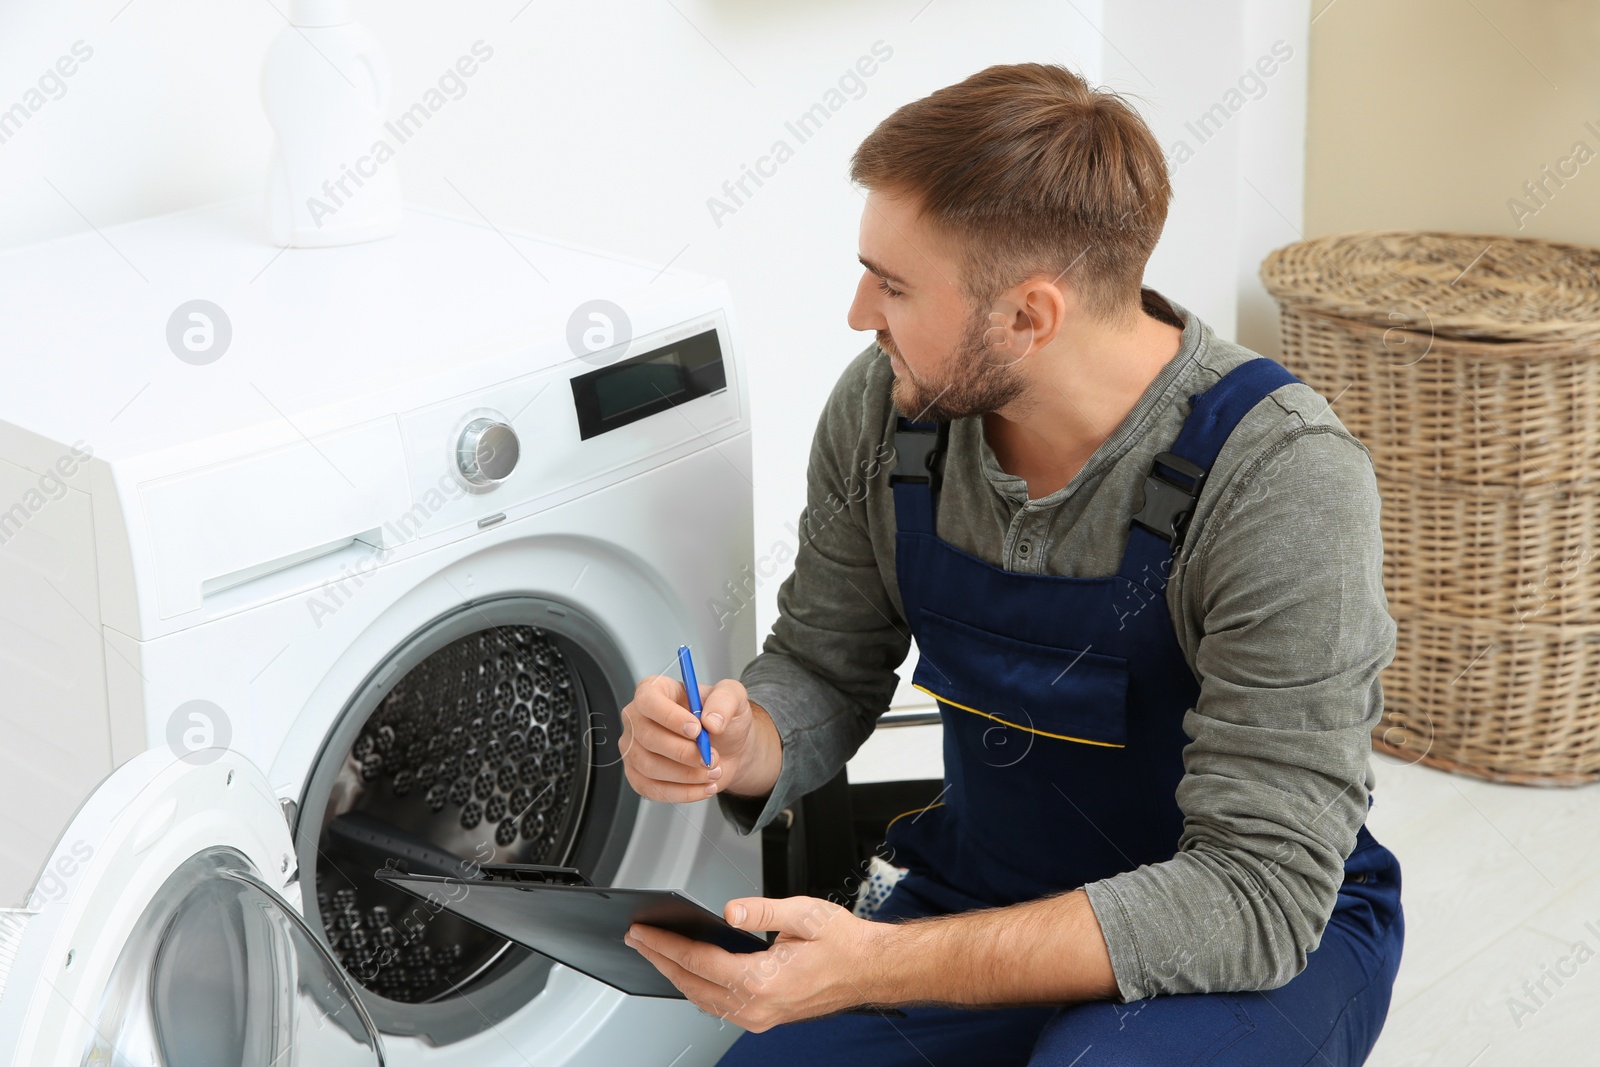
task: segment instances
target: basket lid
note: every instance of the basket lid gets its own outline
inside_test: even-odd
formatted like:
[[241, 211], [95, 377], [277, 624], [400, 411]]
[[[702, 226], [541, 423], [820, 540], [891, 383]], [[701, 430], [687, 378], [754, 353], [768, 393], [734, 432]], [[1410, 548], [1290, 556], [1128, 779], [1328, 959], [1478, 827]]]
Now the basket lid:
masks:
[[1443, 337], [1498, 341], [1600, 343], [1600, 249], [1528, 238], [1439, 232], [1377, 231], [1332, 235], [1299, 242], [1271, 252], [1259, 271], [1266, 289], [1282, 304], [1387, 327], [1402, 326]]

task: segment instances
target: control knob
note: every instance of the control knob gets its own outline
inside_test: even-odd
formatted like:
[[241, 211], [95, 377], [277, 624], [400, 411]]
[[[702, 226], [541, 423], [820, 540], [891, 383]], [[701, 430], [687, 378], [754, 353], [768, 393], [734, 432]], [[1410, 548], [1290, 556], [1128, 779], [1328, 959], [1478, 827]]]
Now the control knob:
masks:
[[488, 418], [478, 418], [469, 423], [462, 432], [457, 448], [457, 464], [462, 477], [473, 486], [491, 486], [499, 483], [510, 475], [518, 462], [520, 451], [519, 441], [515, 432], [509, 424]]

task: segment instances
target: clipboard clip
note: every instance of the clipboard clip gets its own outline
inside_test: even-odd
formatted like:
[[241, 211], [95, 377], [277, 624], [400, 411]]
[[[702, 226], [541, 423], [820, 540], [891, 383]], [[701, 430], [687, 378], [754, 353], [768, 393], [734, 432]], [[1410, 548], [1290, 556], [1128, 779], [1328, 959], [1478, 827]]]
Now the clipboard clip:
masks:
[[577, 868], [532, 864], [486, 864], [479, 867], [482, 877], [489, 880], [516, 883], [592, 887], [592, 883]]

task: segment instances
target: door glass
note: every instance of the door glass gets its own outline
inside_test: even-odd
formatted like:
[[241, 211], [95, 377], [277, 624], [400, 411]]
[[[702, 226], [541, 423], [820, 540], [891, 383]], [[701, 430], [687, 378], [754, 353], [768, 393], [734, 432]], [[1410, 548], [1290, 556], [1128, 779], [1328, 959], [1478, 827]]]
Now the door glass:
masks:
[[256, 876], [244, 858], [231, 849], [215, 848], [195, 855], [168, 878], [145, 911], [119, 957], [105, 991], [82, 1063], [87, 1067], [211, 1067], [222, 1064], [250, 1067], [364, 1067], [383, 1064], [381, 1049], [369, 1019], [342, 972], [306, 928], [301, 918]]

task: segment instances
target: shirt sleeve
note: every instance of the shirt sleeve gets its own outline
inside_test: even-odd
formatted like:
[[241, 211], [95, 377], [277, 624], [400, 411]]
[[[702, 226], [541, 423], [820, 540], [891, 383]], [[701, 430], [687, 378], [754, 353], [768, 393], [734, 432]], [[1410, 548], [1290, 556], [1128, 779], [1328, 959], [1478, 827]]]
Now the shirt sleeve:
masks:
[[1155, 995], [1276, 988], [1300, 973], [1321, 938], [1370, 800], [1370, 731], [1383, 712], [1379, 673], [1393, 657], [1395, 631], [1383, 590], [1378, 491], [1366, 449], [1336, 427], [1304, 423], [1233, 477], [1191, 549], [1179, 611], [1186, 611], [1200, 637], [1185, 648], [1202, 683], [1196, 707], [1185, 715], [1184, 775], [1176, 793], [1185, 823], [1176, 856], [1085, 886], [1107, 942], [1121, 997], [1128, 1001]]
[[717, 793], [720, 808], [739, 833], [748, 834], [766, 825], [792, 801], [829, 781], [870, 735], [878, 717], [888, 706], [898, 682], [895, 671], [908, 654], [911, 634], [886, 588], [869, 529], [865, 503], [868, 493], [887, 492], [887, 474], [893, 462], [892, 448], [885, 443], [879, 412], [869, 411], [863, 392], [878, 353], [875, 345], [858, 355], [839, 379], [819, 419], [809, 455], [806, 508], [791, 531], [795, 537], [794, 568], [777, 593], [778, 617], [759, 654], [740, 676], [752, 700], [770, 713], [782, 742], [782, 766], [774, 788], [766, 798], [741, 798]]

